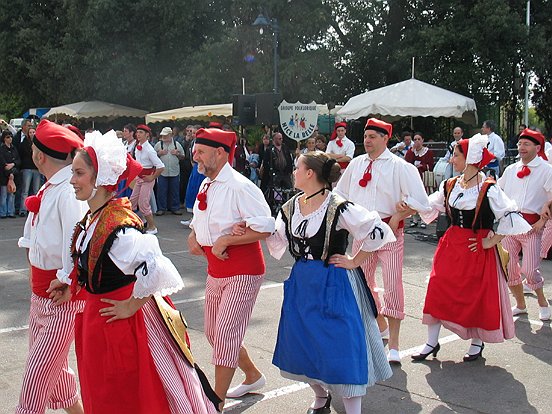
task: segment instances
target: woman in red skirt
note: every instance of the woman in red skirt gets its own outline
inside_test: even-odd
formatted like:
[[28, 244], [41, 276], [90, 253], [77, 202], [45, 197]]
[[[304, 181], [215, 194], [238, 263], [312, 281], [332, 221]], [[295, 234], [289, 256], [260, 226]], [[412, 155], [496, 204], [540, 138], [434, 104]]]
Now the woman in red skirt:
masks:
[[124, 178], [130, 183], [143, 168], [128, 155], [124, 146], [113, 130], [102, 136], [99, 132], [86, 135], [85, 148], [77, 153], [72, 164], [73, 175], [71, 180], [77, 199], [89, 202], [90, 210], [84, 219], [77, 225], [73, 239], [72, 250], [78, 272], [72, 276], [72, 289], [78, 284], [86, 290], [86, 305], [81, 318], [76, 321], [76, 351], [84, 409], [87, 414], [187, 413], [192, 414], [216, 413], [215, 407], [205, 395], [194, 366], [184, 359], [164, 323], [153, 296], [167, 296], [183, 288], [182, 279], [172, 262], [162, 254], [156, 236], [143, 233], [143, 223], [132, 210], [128, 198], [115, 198], [118, 184]]
[[[422, 218], [427, 224], [435, 219], [441, 211], [446, 211], [452, 224], [439, 242], [435, 254], [423, 311], [423, 323], [428, 325], [428, 341], [420, 351], [411, 358], [416, 361], [424, 360], [431, 354], [436, 355], [440, 348], [438, 340], [441, 325], [455, 333], [463, 339], [472, 341], [463, 359], [465, 362], [477, 360], [482, 354], [484, 342], [497, 343], [514, 337], [514, 327], [509, 298], [506, 277], [502, 269], [497, 245], [504, 236], [529, 232], [532, 228], [517, 213], [516, 203], [508, 198], [496, 184], [494, 180], [486, 177], [480, 170], [495, 157], [486, 148], [488, 140], [486, 135], [477, 134], [470, 139], [461, 140], [455, 147], [452, 161], [454, 169], [464, 173], [442, 183], [438, 192], [431, 195], [430, 200], [434, 209], [432, 213], [422, 214]], [[493, 227], [496, 219], [499, 223], [495, 233]]]

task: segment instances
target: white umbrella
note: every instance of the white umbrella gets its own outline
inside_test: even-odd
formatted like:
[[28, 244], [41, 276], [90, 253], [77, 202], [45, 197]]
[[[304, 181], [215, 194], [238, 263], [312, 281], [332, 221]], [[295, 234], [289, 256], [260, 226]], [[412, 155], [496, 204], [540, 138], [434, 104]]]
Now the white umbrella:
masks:
[[147, 113], [147, 111], [124, 106], [116, 104], [99, 101], [84, 101], [60, 106], [51, 108], [44, 116], [46, 118], [62, 119], [69, 118], [97, 120], [101, 118], [107, 121], [123, 117], [130, 117], [143, 118]]
[[232, 117], [232, 103], [227, 104], [204, 105], [196, 106], [191, 106], [173, 109], [154, 113], [150, 113], [146, 115], [146, 123], [151, 123], [175, 120], [180, 119], [204, 119], [214, 117]]
[[373, 115], [378, 115], [396, 117], [447, 117], [462, 118], [466, 123], [477, 124], [477, 108], [474, 100], [456, 93], [447, 90], [412, 78], [401, 82], [366, 92], [351, 98], [336, 114], [346, 119], [356, 119]]

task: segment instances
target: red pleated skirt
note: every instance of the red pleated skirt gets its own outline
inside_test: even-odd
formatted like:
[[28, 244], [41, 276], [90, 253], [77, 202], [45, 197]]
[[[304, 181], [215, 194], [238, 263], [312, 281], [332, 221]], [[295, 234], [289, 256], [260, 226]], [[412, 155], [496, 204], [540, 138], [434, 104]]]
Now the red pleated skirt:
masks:
[[131, 414], [170, 413], [166, 395], [149, 348], [142, 310], [129, 318], [106, 323], [109, 318], [100, 315], [99, 310], [112, 305], [100, 301], [100, 299], [126, 300], [132, 295], [134, 283], [114, 291], [104, 294], [87, 294], [84, 312], [76, 318], [75, 344], [84, 410], [88, 414]]
[[473, 242], [469, 238], [486, 237], [490, 230], [481, 230], [476, 233], [471, 230], [452, 225], [440, 240], [435, 253], [424, 308], [424, 313], [438, 320], [449, 321], [466, 328], [478, 328], [490, 331], [499, 329], [501, 325], [501, 310], [499, 292], [499, 279], [502, 275], [498, 274], [496, 249], [494, 248], [473, 252], [467, 246]]

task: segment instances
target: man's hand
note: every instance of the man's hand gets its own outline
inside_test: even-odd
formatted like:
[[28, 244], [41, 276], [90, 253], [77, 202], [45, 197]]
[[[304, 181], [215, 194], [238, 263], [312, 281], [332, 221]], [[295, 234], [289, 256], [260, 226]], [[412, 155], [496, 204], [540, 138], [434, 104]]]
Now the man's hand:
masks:
[[548, 220], [552, 218], [552, 214], [551, 210], [552, 206], [552, 200], [544, 204], [541, 213], [541, 218]]
[[546, 224], [546, 220], [541, 218], [542, 219], [540, 219], [532, 225], [532, 227], [534, 231], [538, 231], [542, 229], [545, 225]]
[[227, 246], [228, 248], [227, 237], [229, 236], [220, 236], [215, 242], [212, 247], [211, 253], [212, 252], [214, 256], [221, 260], [225, 260], [229, 257], [227, 251], [226, 253]]
[[189, 251], [192, 255], [205, 256], [205, 254], [201, 246], [197, 241], [196, 237], [195, 236], [195, 232], [192, 231], [188, 237], [188, 241], [187, 239]]
[[142, 178], [142, 180], [146, 182], [151, 182], [155, 180], [154, 175], [147, 175]]

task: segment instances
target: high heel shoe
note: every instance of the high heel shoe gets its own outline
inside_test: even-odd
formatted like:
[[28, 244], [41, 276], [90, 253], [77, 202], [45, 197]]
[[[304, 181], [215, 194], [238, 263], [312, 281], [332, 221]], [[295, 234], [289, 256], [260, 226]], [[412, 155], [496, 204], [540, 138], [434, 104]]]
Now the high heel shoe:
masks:
[[315, 408], [309, 408], [307, 412], [307, 414], [330, 414], [331, 412], [331, 405], [330, 407], [332, 397], [330, 393], [328, 393], [328, 396], [324, 398], [326, 398], [326, 402], [323, 407], [318, 408], [314, 409]]
[[479, 352], [475, 354], [471, 354], [467, 353], [463, 358], [464, 363], [465, 362], [469, 362], [477, 360], [478, 358], [482, 356], [482, 352], [485, 346], [483, 342], [481, 345], [475, 344], [471, 344], [471, 346], [476, 346], [480, 348], [480, 350]]
[[431, 353], [435, 358], [437, 356], [438, 352], [440, 349], [440, 344], [438, 343], [434, 346], [432, 346], [428, 344], [426, 344], [428, 347], [433, 348], [427, 353], [420, 353], [414, 354], [410, 357], [415, 361], [421, 361], [425, 360]]

